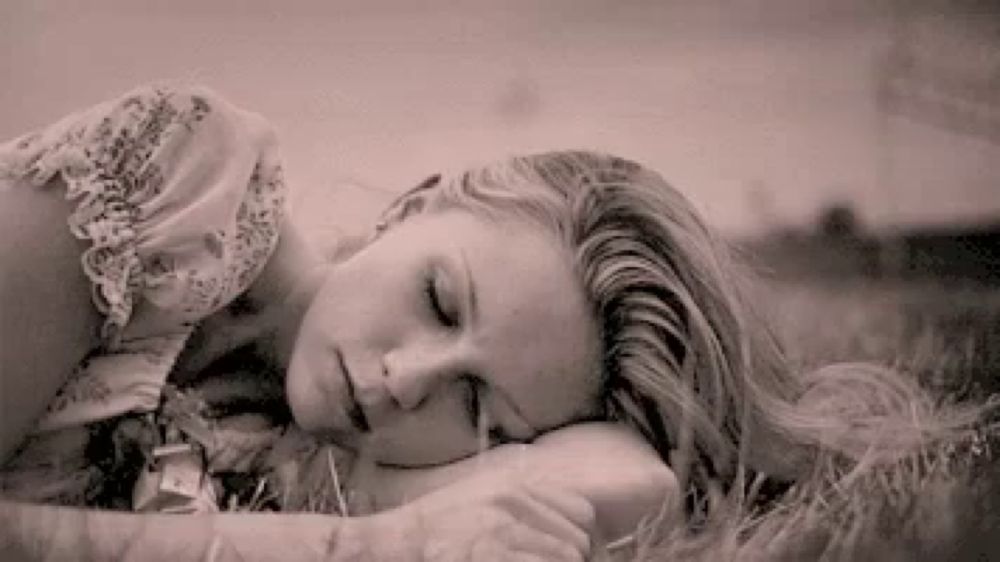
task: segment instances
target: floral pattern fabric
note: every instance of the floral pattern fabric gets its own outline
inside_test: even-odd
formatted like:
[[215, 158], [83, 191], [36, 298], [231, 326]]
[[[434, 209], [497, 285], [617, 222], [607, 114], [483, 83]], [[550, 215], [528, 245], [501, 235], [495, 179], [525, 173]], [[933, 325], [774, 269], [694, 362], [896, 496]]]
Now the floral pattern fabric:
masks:
[[46, 128], [0, 145], [0, 189], [55, 189], [54, 178], [61, 178], [73, 207], [67, 226], [76, 237], [89, 243], [80, 261], [93, 286], [93, 303], [104, 316], [100, 346], [78, 365], [39, 423], [36, 433], [71, 428], [130, 412], [156, 409], [166, 377], [196, 323], [243, 293], [260, 272], [275, 247], [285, 208], [285, 190], [275, 136], [263, 118], [231, 105], [209, 89], [149, 85], [66, 118]]

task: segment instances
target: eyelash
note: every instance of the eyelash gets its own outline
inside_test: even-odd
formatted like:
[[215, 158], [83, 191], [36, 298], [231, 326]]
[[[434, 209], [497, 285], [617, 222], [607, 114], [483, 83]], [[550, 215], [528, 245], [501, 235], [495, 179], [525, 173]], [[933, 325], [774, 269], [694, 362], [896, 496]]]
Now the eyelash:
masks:
[[[481, 395], [479, 389], [481, 383], [473, 376], [464, 377], [464, 382], [467, 386], [466, 406], [469, 417], [470, 424], [474, 430], [478, 433], [481, 413]], [[512, 442], [501, 427], [492, 426], [487, 431], [488, 440], [491, 446]]]
[[479, 420], [481, 413], [481, 404], [478, 381], [472, 376], [464, 377], [464, 382], [467, 386], [466, 393], [466, 407], [472, 427], [478, 431]]
[[446, 313], [442, 305], [436, 284], [436, 277], [435, 273], [431, 273], [426, 276], [424, 291], [430, 307], [438, 322], [442, 325], [449, 328], [453, 328], [457, 326], [457, 321]]

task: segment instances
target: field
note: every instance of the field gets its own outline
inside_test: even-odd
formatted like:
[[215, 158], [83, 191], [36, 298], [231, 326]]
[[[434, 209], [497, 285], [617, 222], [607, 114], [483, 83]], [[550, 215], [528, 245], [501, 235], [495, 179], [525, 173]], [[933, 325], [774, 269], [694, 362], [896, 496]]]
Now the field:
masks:
[[[698, 538], [675, 531], [650, 533], [649, 546], [635, 556], [636, 560], [876, 560], [880, 562], [922, 560], [1000, 560], [1000, 446], [998, 416], [993, 415], [992, 439], [977, 439], [948, 451], [933, 451], [953, 460], [939, 464], [932, 453], [930, 464], [910, 463], [866, 478], [849, 489], [837, 490], [830, 502], [801, 495], [785, 515], [770, 522], [755, 521], [734, 507]], [[762, 280], [757, 301], [769, 316], [795, 365], [803, 372], [836, 361], [870, 361], [896, 368], [928, 386], [940, 403], [983, 399], [1000, 391], [1000, 288], [972, 280], [881, 278], [859, 274], [810, 274], [799, 269], [795, 275], [773, 275]]]
[[893, 366], [919, 377], [921, 382], [952, 398], [982, 397], [991, 392], [1000, 392], [1000, 288], [960, 281], [926, 280], [917, 281], [840, 278], [824, 280], [775, 279], [763, 288], [766, 306], [790, 356], [804, 369], [836, 361], [867, 360]]
[[789, 352], [803, 369], [835, 361], [874, 361], [905, 370], [946, 395], [964, 398], [1000, 390], [1000, 245], [1000, 228], [992, 223], [987, 227], [903, 233], [891, 239], [860, 235], [826, 236], [821, 234], [768, 237], [736, 243], [742, 258], [761, 282], [752, 289], [759, 292], [763, 312], [769, 313]]

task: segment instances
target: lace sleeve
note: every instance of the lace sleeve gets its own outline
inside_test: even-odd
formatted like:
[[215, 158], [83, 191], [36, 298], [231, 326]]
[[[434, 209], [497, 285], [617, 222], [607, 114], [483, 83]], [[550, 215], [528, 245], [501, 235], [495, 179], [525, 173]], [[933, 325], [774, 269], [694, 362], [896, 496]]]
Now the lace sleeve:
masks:
[[76, 203], [68, 225], [75, 236], [90, 243], [82, 256], [82, 267], [93, 284], [93, 302], [105, 316], [102, 334], [106, 345], [113, 350], [124, 337], [134, 339], [195, 321], [232, 300], [251, 283], [273, 250], [284, 210], [285, 194], [275, 137], [270, 127], [257, 115], [238, 109], [207, 88], [146, 87], [70, 116], [49, 127], [0, 146], [0, 177], [16, 178], [46, 189], [57, 175], [66, 184], [66, 197]]

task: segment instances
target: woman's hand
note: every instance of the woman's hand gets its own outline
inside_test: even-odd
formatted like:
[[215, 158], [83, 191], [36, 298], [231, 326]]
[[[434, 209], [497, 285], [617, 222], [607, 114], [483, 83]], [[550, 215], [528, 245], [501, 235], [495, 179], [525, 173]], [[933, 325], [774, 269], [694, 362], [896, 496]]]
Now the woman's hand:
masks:
[[639, 436], [624, 426], [600, 422], [575, 424], [546, 434], [530, 444], [515, 444], [498, 446], [475, 457], [436, 467], [409, 469], [396, 469], [385, 467], [357, 471], [348, 486], [372, 497], [370, 502], [377, 510], [405, 504], [424, 494], [461, 484], [465, 478], [479, 478], [486, 470], [515, 474], [519, 478], [565, 487], [584, 497], [596, 511], [598, 540], [613, 542], [633, 533], [643, 521], [680, 508], [681, 495], [673, 472]]
[[596, 519], [594, 507], [580, 494], [538, 479], [520, 479], [513, 471], [496, 471], [490, 470], [438, 490], [396, 509], [354, 520], [361, 525], [362, 541], [372, 549], [375, 560], [432, 560], [446, 562], [464, 562], [469, 560], [524, 561], [582, 561], [589, 555]]

